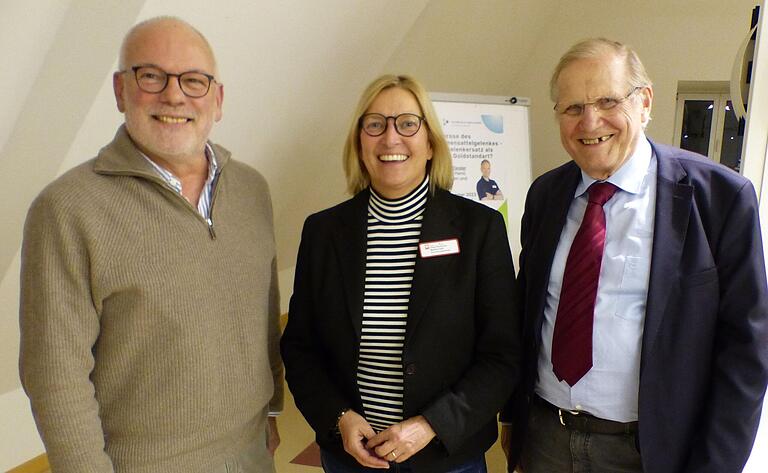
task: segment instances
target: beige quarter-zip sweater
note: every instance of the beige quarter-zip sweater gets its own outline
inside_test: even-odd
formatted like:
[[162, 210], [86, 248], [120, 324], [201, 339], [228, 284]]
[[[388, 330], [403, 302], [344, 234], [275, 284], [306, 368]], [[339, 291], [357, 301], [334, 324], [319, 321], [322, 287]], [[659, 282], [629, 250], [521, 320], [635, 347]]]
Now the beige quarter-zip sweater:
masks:
[[54, 473], [123, 472], [203, 472], [264, 429], [266, 413], [282, 409], [282, 367], [279, 355], [279, 306], [271, 204], [266, 183], [258, 171], [231, 159], [226, 149], [213, 145], [222, 170], [213, 195], [211, 222], [205, 222], [196, 209], [158, 177], [121, 126], [113, 142], [101, 150], [97, 157], [67, 172], [42, 191], [30, 208], [24, 231], [21, 278], [21, 381], [27, 394]]

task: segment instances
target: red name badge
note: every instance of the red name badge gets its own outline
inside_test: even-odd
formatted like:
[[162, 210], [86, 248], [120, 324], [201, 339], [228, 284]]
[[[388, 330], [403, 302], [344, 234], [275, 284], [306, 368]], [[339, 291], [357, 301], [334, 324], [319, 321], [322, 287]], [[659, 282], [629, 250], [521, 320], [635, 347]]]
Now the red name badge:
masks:
[[419, 243], [419, 251], [421, 258], [427, 258], [455, 254], [459, 254], [460, 252], [459, 242], [457, 238], [451, 239]]

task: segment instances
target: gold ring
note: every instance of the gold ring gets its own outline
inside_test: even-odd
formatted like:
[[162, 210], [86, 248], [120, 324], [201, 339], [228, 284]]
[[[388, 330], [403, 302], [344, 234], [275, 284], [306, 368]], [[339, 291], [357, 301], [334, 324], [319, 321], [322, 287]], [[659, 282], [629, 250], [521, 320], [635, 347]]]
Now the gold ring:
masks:
[[391, 456], [392, 454], [393, 460], [397, 458], [398, 455], [394, 452], [396, 451], [394, 450], [391, 452], [390, 453]]

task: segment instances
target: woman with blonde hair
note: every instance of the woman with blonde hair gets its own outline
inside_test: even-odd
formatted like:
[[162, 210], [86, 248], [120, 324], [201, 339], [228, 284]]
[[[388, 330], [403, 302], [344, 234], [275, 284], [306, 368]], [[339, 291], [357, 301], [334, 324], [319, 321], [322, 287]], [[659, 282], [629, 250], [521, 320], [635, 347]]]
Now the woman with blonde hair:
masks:
[[308, 217], [303, 230], [287, 326], [281, 344], [287, 380], [298, 407], [316, 433], [325, 472], [359, 472], [388, 468], [403, 472], [486, 472], [484, 454], [497, 437], [496, 415], [517, 382], [520, 350], [514, 295], [514, 270], [503, 219], [497, 211], [450, 193], [453, 180], [451, 154], [425, 89], [412, 77], [385, 75], [372, 82], [360, 98], [347, 139], [343, 158], [350, 200]]

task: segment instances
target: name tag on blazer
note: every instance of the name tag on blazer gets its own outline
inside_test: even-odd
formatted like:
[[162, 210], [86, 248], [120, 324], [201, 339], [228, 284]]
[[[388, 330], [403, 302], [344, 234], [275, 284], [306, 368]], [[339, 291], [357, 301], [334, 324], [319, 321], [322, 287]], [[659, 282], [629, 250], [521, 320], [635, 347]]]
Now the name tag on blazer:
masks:
[[459, 242], [457, 238], [451, 239], [419, 243], [419, 253], [422, 258], [427, 258], [455, 254], [459, 254], [460, 252]]

